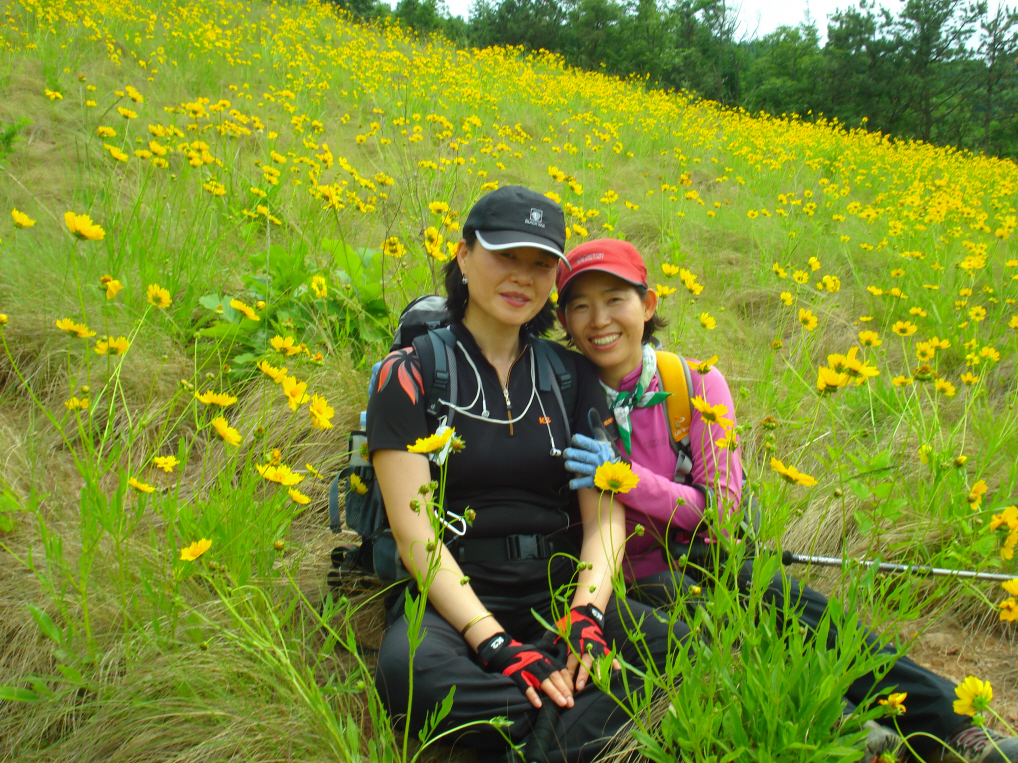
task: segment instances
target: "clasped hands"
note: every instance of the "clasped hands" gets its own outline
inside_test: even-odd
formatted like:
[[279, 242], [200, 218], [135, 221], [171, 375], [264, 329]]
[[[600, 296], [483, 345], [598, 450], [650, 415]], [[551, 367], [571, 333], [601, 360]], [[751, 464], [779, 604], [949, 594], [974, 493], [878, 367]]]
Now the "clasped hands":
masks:
[[[535, 708], [540, 708], [542, 703], [538, 690], [547, 695], [560, 707], [574, 707], [573, 692], [581, 691], [586, 685], [593, 659], [611, 654], [603, 635], [603, 613], [591, 604], [574, 607], [557, 624], [557, 634], [548, 633], [537, 645], [518, 642], [504, 632], [496, 633], [478, 646], [477, 653], [487, 672], [501, 672], [514, 681]], [[559, 656], [567, 647], [568, 655], [564, 666]], [[615, 660], [612, 668], [619, 669], [619, 662]]]

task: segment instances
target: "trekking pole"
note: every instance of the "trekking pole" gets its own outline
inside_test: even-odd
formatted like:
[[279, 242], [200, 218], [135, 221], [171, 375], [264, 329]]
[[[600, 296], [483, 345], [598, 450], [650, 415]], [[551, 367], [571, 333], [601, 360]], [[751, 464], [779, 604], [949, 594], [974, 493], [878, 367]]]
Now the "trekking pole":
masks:
[[876, 567], [881, 573], [898, 574], [914, 574], [1004, 582], [1014, 579], [1018, 576], [1004, 574], [942, 568], [920, 565], [913, 565], [877, 562], [866, 560], [861, 560], [794, 554], [788, 551], [784, 551], [781, 558], [782, 564], [786, 566], [793, 564], [812, 565], [827, 567], [842, 567], [847, 563], [869, 568]]

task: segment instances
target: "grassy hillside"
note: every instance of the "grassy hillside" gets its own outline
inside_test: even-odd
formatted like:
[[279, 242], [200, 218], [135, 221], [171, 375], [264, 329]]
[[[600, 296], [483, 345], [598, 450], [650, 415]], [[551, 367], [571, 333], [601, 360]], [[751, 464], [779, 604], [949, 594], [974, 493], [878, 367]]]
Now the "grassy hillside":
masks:
[[[370, 657], [358, 656], [353, 639], [377, 636], [379, 603], [351, 590], [317, 617], [328, 554], [327, 485], [346, 457], [346, 435], [365, 402], [366, 369], [382, 353], [402, 305], [431, 290], [470, 204], [490, 188], [521, 182], [562, 202], [571, 227], [569, 245], [600, 236], [625, 237], [647, 256], [668, 323], [667, 344], [692, 359], [717, 358], [735, 393], [743, 461], [766, 510], [765, 532], [785, 548], [1016, 573], [1018, 465], [1015, 365], [1018, 340], [1017, 168], [1013, 163], [792, 118], [756, 117], [592, 73], [568, 70], [552, 57], [501, 49], [464, 51], [390, 27], [359, 27], [321, 4], [99, 0], [6, 1], [0, 37], [0, 321], [0, 637], [0, 755], [18, 760], [311, 760], [398, 757], [371, 687]], [[865, 601], [893, 633], [903, 618], [952, 613], [974, 629], [1003, 629], [1000, 587], [912, 580], [876, 584]], [[838, 574], [824, 580], [846, 598], [861, 595]], [[772, 466], [774, 458], [807, 476], [791, 483]], [[268, 376], [283, 366], [293, 378], [283, 386]]]

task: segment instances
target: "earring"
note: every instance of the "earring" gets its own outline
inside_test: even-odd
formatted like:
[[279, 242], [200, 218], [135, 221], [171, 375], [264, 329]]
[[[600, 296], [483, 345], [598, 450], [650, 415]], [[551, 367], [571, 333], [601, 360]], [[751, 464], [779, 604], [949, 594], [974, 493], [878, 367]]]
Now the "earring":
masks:
[[463, 282], [461, 283], [465, 285], [468, 283], [468, 279], [466, 275], [463, 275], [461, 281]]

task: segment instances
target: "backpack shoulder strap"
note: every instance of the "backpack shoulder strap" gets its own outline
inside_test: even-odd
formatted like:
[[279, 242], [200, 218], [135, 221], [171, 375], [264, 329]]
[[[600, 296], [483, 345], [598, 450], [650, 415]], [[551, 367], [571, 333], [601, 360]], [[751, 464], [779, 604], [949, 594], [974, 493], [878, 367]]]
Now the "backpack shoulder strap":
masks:
[[[445, 328], [431, 329], [413, 340], [413, 347], [420, 361], [426, 396], [425, 405], [427, 413], [437, 418], [442, 416], [445, 407], [441, 400], [455, 403], [457, 394], [457, 376], [454, 349], [456, 340], [451, 331]], [[451, 426], [451, 421], [454, 411], [450, 408], [446, 416], [446, 424]]]
[[570, 423], [570, 419], [576, 403], [576, 385], [572, 375], [567, 370], [562, 360], [546, 339], [534, 338], [534, 350], [537, 367], [538, 387], [541, 392], [552, 391], [560, 408], [565, 429], [567, 445], [571, 439], [572, 434]]
[[662, 408], [671, 437], [670, 441], [677, 458], [675, 472], [673, 477], [674, 481], [688, 485], [692, 483], [692, 450], [690, 440], [692, 379], [688, 364], [684, 358], [673, 353], [657, 350], [658, 373], [662, 390], [671, 393]]
[[691, 374], [688, 364], [684, 358], [673, 353], [656, 350], [658, 369], [661, 379], [663, 390], [672, 394], [666, 399], [666, 407], [670, 432], [675, 442], [680, 442], [689, 435], [691, 424], [691, 395], [692, 385]]

